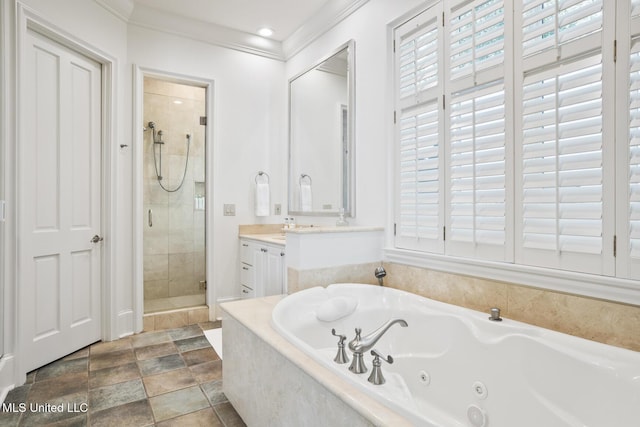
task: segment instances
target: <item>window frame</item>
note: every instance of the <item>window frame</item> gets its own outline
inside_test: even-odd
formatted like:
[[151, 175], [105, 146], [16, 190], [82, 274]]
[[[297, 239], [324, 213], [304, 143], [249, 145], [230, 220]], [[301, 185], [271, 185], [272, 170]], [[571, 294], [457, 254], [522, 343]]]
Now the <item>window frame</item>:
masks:
[[[521, 227], [517, 218], [521, 217], [522, 211], [518, 198], [519, 172], [517, 143], [511, 144], [507, 169], [513, 168], [512, 186], [507, 193], [507, 203], [510, 207], [506, 219], [512, 222], [511, 237], [507, 237], [509, 257], [504, 261], [495, 261], [452, 255], [447, 249], [447, 240], [441, 253], [426, 252], [417, 247], [399, 245], [394, 231], [389, 234], [391, 245], [384, 252], [388, 261], [431, 269], [536, 287], [551, 290], [640, 305], [640, 260], [631, 260], [620, 252], [628, 249], [628, 239], [618, 237], [629, 236], [628, 202], [629, 144], [607, 142], [608, 147], [603, 153], [603, 161], [615, 165], [615, 181], [612, 176], [603, 185], [603, 191], [610, 195], [615, 193], [615, 198], [611, 197], [605, 207], [610, 217], [607, 224], [603, 225], [603, 248], [613, 254], [613, 240], [617, 240], [617, 257], [607, 256], [606, 262], [615, 269], [612, 276], [521, 264], [523, 254], [515, 240]], [[618, 111], [624, 112], [625, 102], [628, 98], [628, 87], [624, 86], [628, 79], [628, 65], [629, 39], [634, 30], [622, 24], [629, 20], [631, 4], [615, 9], [610, 5], [604, 14], [602, 35], [603, 39], [602, 54], [604, 58], [603, 73], [613, 77], [616, 86], [607, 85], [605, 93]], [[505, 19], [505, 38], [512, 41], [512, 72], [505, 71], [505, 90], [509, 92], [509, 84], [513, 89], [514, 97], [511, 106], [513, 114], [512, 142], [521, 128], [521, 91], [517, 90], [522, 79], [523, 64], [531, 61], [520, 61], [522, 34], [519, 26], [522, 14], [522, 4], [518, 1], [512, 13], [513, 19]], [[397, 183], [397, 146], [394, 138], [394, 160], [392, 169], [394, 202], [391, 229], [395, 230], [398, 224]], [[434, 1], [405, 15], [389, 25], [389, 37], [393, 40], [398, 23], [406, 23], [421, 12], [445, 2]], [[627, 114], [615, 114], [615, 124], [609, 125], [613, 131], [607, 137], [617, 140], [623, 135], [628, 135]], [[391, 53], [390, 58], [391, 80], [395, 86], [395, 54]], [[632, 20], [632, 26], [640, 38], [640, 15]], [[618, 59], [616, 63], [607, 59], [617, 53]], [[510, 30], [513, 37], [507, 36]], [[448, 210], [448, 203], [443, 207]]]

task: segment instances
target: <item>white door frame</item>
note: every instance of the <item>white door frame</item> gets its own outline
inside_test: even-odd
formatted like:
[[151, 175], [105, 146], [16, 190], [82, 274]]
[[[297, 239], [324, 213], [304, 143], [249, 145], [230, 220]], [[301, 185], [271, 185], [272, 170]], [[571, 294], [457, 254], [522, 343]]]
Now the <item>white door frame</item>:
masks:
[[185, 75], [134, 65], [133, 91], [134, 95], [133, 122], [134, 160], [133, 164], [134, 188], [134, 219], [133, 223], [134, 237], [134, 274], [135, 298], [134, 302], [135, 312], [135, 331], [140, 332], [143, 328], [144, 303], [143, 236], [144, 225], [143, 192], [144, 145], [143, 125], [144, 87], [144, 77], [147, 76], [182, 84], [206, 88], [206, 99], [205, 99], [207, 122], [205, 130], [205, 231], [205, 257], [207, 287], [206, 292], [206, 302], [209, 308], [209, 320], [216, 320], [216, 286], [213, 273], [213, 233], [214, 227], [213, 202], [214, 128], [213, 118], [214, 114], [214, 80]]
[[[101, 321], [102, 325], [101, 338], [105, 341], [117, 338], [117, 317], [115, 312], [115, 294], [112, 284], [115, 273], [115, 245], [112, 239], [114, 235], [116, 215], [116, 187], [113, 183], [116, 173], [115, 154], [118, 149], [115, 144], [116, 126], [116, 84], [115, 79], [116, 59], [50, 23], [33, 11], [17, 2], [15, 80], [16, 78], [15, 116], [12, 117], [16, 135], [11, 152], [15, 154], [14, 164], [18, 165], [18, 146], [21, 140], [21, 130], [19, 125], [21, 121], [19, 104], [22, 96], [20, 92], [21, 58], [25, 51], [27, 33], [29, 29], [39, 33], [101, 64], [102, 68], [102, 117], [101, 184], [102, 198], [101, 202], [102, 218], [101, 228], [104, 239], [102, 250], [101, 297]], [[17, 214], [19, 192], [18, 171], [14, 170], [11, 177], [16, 199], [11, 201], [11, 215], [15, 217], [16, 230], [20, 229], [20, 219]], [[23, 350], [22, 326], [19, 313], [15, 312], [16, 332], [16, 355], [20, 355]], [[20, 363], [20, 357], [17, 357], [16, 378], [20, 381], [26, 373]], [[21, 273], [17, 267], [18, 258], [14, 256], [15, 283], [20, 283]], [[19, 253], [19, 236], [15, 236], [9, 244]], [[20, 288], [15, 284], [15, 307], [20, 299]]]

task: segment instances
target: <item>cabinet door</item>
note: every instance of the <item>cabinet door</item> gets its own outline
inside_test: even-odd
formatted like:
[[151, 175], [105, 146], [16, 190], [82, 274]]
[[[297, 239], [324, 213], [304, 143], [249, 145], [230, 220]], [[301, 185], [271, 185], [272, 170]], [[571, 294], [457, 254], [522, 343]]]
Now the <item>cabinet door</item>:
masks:
[[266, 247], [264, 266], [264, 273], [262, 276], [264, 280], [263, 285], [263, 296], [276, 295], [284, 293], [284, 257], [285, 255], [284, 248], [278, 247]]

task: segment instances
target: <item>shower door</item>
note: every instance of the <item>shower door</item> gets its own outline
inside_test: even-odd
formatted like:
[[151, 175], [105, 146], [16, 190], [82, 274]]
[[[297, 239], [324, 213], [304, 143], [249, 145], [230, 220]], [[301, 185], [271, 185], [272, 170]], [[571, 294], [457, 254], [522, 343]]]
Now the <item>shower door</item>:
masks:
[[143, 224], [144, 302], [144, 312], [149, 313], [189, 307], [204, 306], [206, 282], [205, 255], [205, 120], [201, 120], [206, 114], [206, 88], [188, 85], [146, 76], [144, 80], [143, 123], [144, 132], [143, 203], [144, 220]]

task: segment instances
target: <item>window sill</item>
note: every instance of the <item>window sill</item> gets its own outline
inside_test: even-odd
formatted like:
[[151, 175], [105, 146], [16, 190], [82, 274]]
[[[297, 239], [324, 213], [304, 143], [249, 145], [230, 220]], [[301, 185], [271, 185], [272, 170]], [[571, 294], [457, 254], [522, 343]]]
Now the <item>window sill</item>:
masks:
[[623, 279], [558, 270], [495, 262], [475, 260], [387, 247], [384, 251], [385, 261], [451, 273], [472, 276], [566, 293], [590, 297], [640, 306], [640, 281]]

